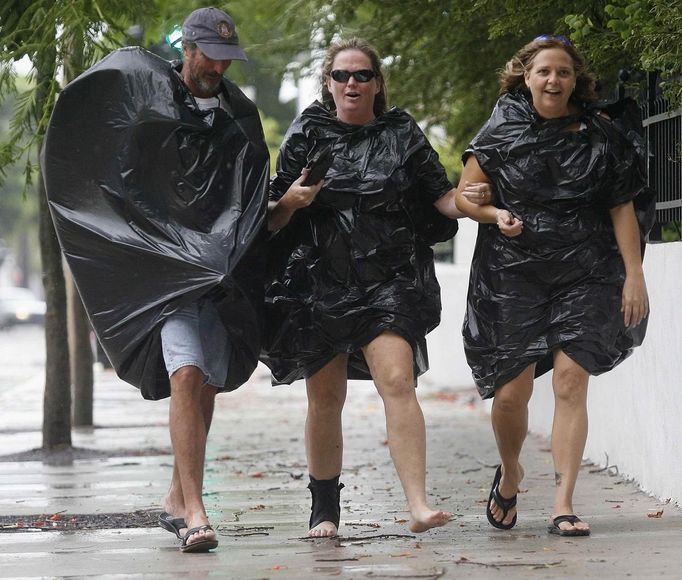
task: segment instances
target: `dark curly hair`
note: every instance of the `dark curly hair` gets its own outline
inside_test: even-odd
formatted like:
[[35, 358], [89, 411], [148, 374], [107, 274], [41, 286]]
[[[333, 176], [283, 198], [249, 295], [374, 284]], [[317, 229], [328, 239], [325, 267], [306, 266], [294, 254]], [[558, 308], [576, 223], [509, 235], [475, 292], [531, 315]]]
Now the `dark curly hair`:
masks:
[[522, 91], [530, 100], [531, 94], [525, 83], [524, 75], [532, 66], [534, 59], [540, 51], [547, 49], [560, 49], [566, 52], [571, 58], [576, 75], [576, 87], [569, 101], [580, 104], [593, 102], [598, 99], [596, 88], [596, 78], [594, 74], [588, 71], [585, 60], [570, 43], [563, 39], [548, 37], [541, 40], [533, 40], [521, 48], [506, 64], [499, 74], [500, 88], [500, 95]]
[[387, 96], [387, 89], [384, 76], [381, 69], [381, 61], [376, 50], [370, 43], [363, 39], [357, 38], [337, 41], [332, 43], [327, 50], [320, 78], [322, 102], [330, 111], [335, 111], [336, 107], [332, 96], [327, 87], [327, 84], [331, 77], [331, 73], [334, 60], [338, 54], [346, 50], [359, 50], [369, 58], [379, 86], [379, 91], [375, 96], [373, 108], [374, 115], [378, 116], [386, 112], [388, 99]]

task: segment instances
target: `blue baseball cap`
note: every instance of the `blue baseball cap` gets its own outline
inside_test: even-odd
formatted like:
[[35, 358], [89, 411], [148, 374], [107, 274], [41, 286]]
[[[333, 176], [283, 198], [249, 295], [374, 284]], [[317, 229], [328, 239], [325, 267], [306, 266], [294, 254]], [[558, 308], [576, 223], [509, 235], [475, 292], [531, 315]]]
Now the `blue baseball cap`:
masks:
[[233, 19], [225, 12], [214, 7], [196, 9], [185, 20], [182, 28], [183, 40], [195, 43], [208, 58], [215, 60], [248, 60], [245, 54], [239, 46], [238, 37]]

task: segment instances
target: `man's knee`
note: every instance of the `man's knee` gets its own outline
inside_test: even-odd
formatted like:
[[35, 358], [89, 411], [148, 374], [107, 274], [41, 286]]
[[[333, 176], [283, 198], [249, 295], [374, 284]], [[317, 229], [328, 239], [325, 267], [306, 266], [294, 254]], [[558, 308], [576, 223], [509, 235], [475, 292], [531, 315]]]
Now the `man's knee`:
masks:
[[188, 365], [179, 368], [170, 376], [171, 390], [171, 395], [175, 392], [183, 392], [192, 389], [198, 389], [205, 383], [205, 377], [203, 371], [197, 367], [192, 365]]

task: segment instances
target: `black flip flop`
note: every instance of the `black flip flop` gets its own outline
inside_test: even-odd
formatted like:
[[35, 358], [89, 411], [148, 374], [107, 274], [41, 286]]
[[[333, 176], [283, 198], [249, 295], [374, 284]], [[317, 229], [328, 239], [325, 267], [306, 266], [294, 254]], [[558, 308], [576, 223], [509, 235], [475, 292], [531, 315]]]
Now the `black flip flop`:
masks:
[[166, 530], [174, 534], [177, 538], [182, 540], [182, 536], [180, 530], [187, 527], [184, 518], [180, 517], [175, 517], [170, 514], [166, 512], [162, 512], [159, 516], [158, 521], [160, 526]]
[[190, 553], [207, 552], [212, 549], [216, 548], [218, 545], [218, 539], [206, 539], [189, 544], [187, 542], [190, 536], [200, 531], [214, 531], [210, 525], [202, 525], [200, 526], [189, 529], [184, 536], [180, 548], [181, 552]]
[[[517, 522], [517, 514], [515, 514], [513, 520], [508, 524], [502, 524], [509, 511], [517, 505], [517, 493], [511, 498], [504, 498], [499, 492], [499, 485], [502, 475], [501, 464], [497, 468], [486, 507], [486, 515], [489, 522], [493, 527], [504, 530], [508, 530], [514, 527]], [[499, 522], [494, 518], [490, 508], [490, 503], [493, 499], [496, 505], [503, 510], [503, 518]]]
[[563, 536], [590, 536], [590, 529], [570, 529], [568, 530], [560, 528], [559, 525], [564, 522], [568, 522], [572, 525], [582, 521], [578, 516], [570, 514], [568, 515], [561, 515], [554, 518], [548, 528], [548, 533]]

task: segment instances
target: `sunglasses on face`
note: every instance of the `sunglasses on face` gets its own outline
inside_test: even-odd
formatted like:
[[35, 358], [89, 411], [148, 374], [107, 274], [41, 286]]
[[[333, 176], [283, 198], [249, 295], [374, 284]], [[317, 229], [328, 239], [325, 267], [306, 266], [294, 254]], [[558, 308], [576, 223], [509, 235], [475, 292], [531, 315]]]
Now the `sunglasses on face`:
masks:
[[368, 82], [377, 76], [373, 70], [366, 69], [354, 71], [350, 71], [337, 69], [331, 71], [331, 77], [335, 82], [347, 83], [351, 76], [358, 82], [363, 83]]
[[560, 35], [541, 35], [534, 38], [534, 41], [547, 41], [554, 40], [560, 42], [566, 46], [573, 46], [570, 40], [566, 36]]

